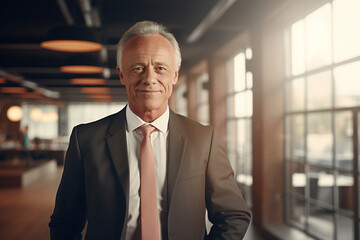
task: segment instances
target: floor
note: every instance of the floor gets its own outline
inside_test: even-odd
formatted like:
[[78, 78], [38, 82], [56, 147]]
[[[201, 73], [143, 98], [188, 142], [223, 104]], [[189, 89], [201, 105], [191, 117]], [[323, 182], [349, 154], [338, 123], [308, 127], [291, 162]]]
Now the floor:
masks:
[[[24, 188], [8, 189], [0, 188], [0, 239], [5, 240], [45, 240], [50, 238], [49, 233], [48, 222], [53, 209], [55, 196], [61, 173], [61, 169], [59, 169], [56, 175], [34, 183]], [[261, 240], [265, 239], [255, 227], [251, 226], [250, 227], [244, 239], [245, 240]]]
[[24, 188], [16, 188], [8, 189], [0, 188], [0, 239], [7, 240], [43, 240], [50, 238], [48, 224], [51, 213], [53, 209], [55, 196], [60, 177], [61, 171], [59, 169], [56, 175], [34, 183]]

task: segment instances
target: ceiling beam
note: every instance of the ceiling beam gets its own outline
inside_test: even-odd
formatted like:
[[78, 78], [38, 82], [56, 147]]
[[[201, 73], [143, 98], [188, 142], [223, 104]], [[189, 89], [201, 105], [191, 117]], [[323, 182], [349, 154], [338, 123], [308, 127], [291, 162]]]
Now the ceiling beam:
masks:
[[186, 41], [188, 43], [193, 43], [200, 39], [200, 38], [216, 21], [222, 17], [225, 13], [236, 1], [237, 0], [219, 0], [211, 10], [199, 24], [190, 34], [187, 38]]
[[74, 19], [73, 18], [70, 13], [66, 3], [65, 4], [65, 0], [57, 0], [57, 3], [68, 25], [74, 25], [75, 23]]
[[23, 77], [12, 74], [0, 69], [0, 75], [10, 81], [14, 82], [32, 90], [41, 94], [46, 97], [58, 99], [60, 97], [60, 93], [58, 92], [52, 91], [42, 87], [40, 87], [35, 83], [31, 81], [27, 80], [26, 81]]

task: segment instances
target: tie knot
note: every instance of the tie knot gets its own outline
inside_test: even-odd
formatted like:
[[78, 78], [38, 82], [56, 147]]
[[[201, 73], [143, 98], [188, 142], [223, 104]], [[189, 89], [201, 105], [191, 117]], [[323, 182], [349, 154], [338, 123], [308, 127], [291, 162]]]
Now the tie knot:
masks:
[[156, 128], [150, 125], [143, 125], [139, 127], [142, 132], [142, 133], [144, 137], [148, 137], [154, 132]]

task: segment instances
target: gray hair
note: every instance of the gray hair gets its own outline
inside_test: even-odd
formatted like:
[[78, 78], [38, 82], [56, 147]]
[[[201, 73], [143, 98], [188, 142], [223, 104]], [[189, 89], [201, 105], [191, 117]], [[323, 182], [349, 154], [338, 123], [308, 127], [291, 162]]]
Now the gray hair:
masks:
[[122, 53], [125, 45], [132, 37], [137, 36], [147, 36], [155, 34], [159, 34], [168, 40], [174, 49], [175, 53], [175, 59], [176, 67], [180, 67], [181, 63], [181, 55], [179, 45], [173, 34], [168, 31], [164, 26], [155, 22], [149, 21], [141, 21], [143, 22], [138, 22], [127, 30], [123, 35], [118, 43], [116, 47], [117, 51], [116, 55], [118, 67], [122, 70], [122, 64], [121, 66], [122, 57]]

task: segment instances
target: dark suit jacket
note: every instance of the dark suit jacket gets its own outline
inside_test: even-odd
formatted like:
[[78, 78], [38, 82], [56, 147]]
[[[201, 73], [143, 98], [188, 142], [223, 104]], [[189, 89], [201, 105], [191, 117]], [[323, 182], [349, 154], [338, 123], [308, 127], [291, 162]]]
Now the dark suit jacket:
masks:
[[[66, 156], [63, 175], [57, 194], [55, 208], [49, 224], [53, 240], [62, 239], [81, 239], [81, 233], [87, 220], [86, 240], [124, 240], [126, 231], [126, 221], [128, 213], [129, 189], [129, 173], [126, 136], [126, 117], [125, 108], [119, 112], [95, 122], [77, 126], [73, 130]], [[206, 127], [175, 113], [170, 110], [169, 127], [169, 138], [167, 172], [168, 224], [168, 239], [175, 240], [228, 239], [242, 239], [245, 233], [251, 217], [234, 178], [233, 173], [224, 151], [215, 135], [213, 127]], [[213, 226], [208, 236], [206, 236], [205, 219], [205, 209]]]

